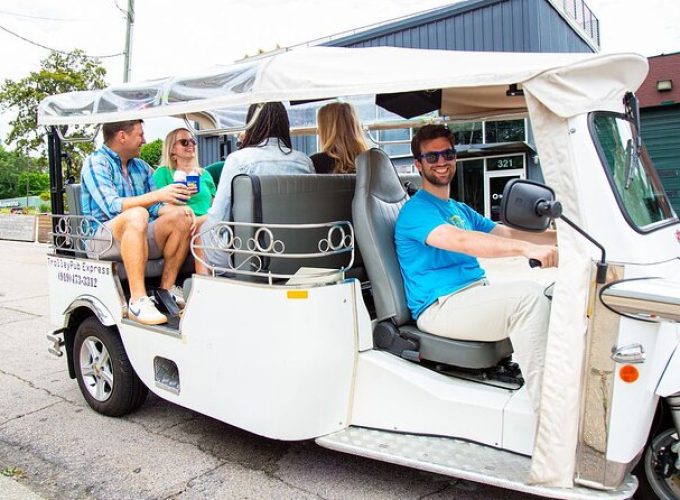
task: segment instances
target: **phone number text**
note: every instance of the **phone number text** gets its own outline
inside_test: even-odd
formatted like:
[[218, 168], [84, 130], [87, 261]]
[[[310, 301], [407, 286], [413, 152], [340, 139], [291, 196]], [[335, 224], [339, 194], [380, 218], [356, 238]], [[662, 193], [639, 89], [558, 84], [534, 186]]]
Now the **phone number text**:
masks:
[[93, 288], [98, 286], [98, 282], [96, 277], [88, 276], [84, 276], [76, 273], [72, 273], [63, 271], [59, 271], [57, 274], [58, 280], [67, 283], [89, 287], [93, 287]]

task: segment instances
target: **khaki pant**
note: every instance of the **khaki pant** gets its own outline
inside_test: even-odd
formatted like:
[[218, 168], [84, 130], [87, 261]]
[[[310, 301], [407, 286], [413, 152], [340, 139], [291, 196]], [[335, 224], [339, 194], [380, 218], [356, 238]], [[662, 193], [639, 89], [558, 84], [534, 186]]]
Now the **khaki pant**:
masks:
[[[98, 258], [103, 260], [122, 261], [120, 242], [112, 236], [110, 229], [99, 227], [94, 236], [87, 244], [88, 254], [88, 258]], [[148, 224], [146, 237], [148, 246], [148, 259], [152, 260], [163, 258], [163, 252], [158, 246], [155, 239], [155, 220], [151, 220]], [[111, 221], [106, 221], [103, 225], [109, 227]]]
[[550, 302], [544, 295], [544, 285], [529, 281], [509, 282], [490, 285], [485, 279], [469, 287], [446, 296], [441, 297], [421, 314], [417, 321], [418, 328], [423, 331], [435, 335], [461, 340], [496, 341], [509, 337], [513, 345], [515, 360], [519, 363], [535, 412], [539, 407], [550, 310]]

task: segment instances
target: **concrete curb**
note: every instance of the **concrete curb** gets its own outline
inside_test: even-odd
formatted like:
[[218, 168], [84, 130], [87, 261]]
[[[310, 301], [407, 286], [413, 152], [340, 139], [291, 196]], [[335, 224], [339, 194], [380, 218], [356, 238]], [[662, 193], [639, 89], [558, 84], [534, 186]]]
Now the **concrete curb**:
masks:
[[2, 500], [45, 500], [43, 497], [34, 493], [26, 487], [17, 481], [13, 479], [0, 474], [0, 489]]

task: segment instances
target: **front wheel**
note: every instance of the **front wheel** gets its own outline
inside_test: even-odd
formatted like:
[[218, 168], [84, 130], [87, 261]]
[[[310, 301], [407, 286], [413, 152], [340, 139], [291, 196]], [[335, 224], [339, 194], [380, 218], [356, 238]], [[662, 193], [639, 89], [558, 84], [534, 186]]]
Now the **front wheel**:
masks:
[[643, 459], [637, 469], [637, 475], [640, 482], [640, 487], [634, 498], [647, 500], [657, 498], [663, 500], [680, 500], [680, 461], [679, 457], [680, 447], [677, 430], [671, 428], [657, 435], [648, 446]]
[[102, 325], [95, 317], [89, 317], [78, 327], [75, 337], [73, 351], [77, 379], [81, 392], [88, 403], [94, 410], [108, 416], [122, 416], [135, 410], [145, 401], [148, 390], [135, 373], [125, 351], [122, 341], [116, 329]]

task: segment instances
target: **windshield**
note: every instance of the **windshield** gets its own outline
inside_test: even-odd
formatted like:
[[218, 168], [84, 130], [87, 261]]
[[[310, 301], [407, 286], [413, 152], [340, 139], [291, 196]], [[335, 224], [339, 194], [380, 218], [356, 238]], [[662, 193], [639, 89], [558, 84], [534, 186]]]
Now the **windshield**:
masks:
[[605, 112], [597, 112], [590, 115], [591, 133], [594, 137], [597, 149], [605, 168], [619, 205], [627, 221], [638, 231], [647, 232], [657, 228], [664, 223], [677, 218], [660, 182], [647, 151], [641, 141], [638, 143], [634, 128], [624, 115]]

